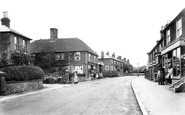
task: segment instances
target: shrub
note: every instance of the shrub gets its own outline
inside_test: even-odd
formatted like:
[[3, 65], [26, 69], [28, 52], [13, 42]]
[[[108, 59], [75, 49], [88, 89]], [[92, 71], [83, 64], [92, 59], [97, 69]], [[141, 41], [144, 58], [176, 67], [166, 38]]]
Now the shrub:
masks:
[[1, 68], [0, 70], [6, 73], [7, 73], [7, 77], [5, 78], [7, 82], [14, 81], [28, 81], [33, 80], [42, 79], [44, 74], [43, 70], [39, 67], [35, 66], [13, 66], [9, 67]]

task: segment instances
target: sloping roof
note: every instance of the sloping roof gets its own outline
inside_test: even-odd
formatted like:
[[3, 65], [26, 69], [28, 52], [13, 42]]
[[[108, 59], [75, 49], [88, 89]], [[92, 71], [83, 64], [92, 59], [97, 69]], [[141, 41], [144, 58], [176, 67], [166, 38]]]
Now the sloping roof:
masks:
[[[104, 59], [112, 59], [122, 62], [127, 65], [132, 65], [130, 63], [126, 61], [121, 59], [121, 60], [113, 57], [109, 55], [104, 55]], [[100, 57], [99, 59], [101, 59]]]
[[66, 52], [70, 51], [68, 52], [73, 51], [86, 51], [98, 56], [99, 55], [95, 52], [86, 44], [81, 40], [78, 38], [57, 38], [59, 39], [55, 39], [57, 40], [53, 42], [49, 39], [37, 40], [31, 43], [30, 48], [31, 49], [31, 53], [38, 53], [42, 52], [44, 48], [46, 48], [48, 44], [52, 45], [54, 52]]
[[32, 39], [14, 30], [4, 25], [1, 25], [0, 28], [0, 32], [11, 32], [17, 34], [30, 40], [32, 40]]

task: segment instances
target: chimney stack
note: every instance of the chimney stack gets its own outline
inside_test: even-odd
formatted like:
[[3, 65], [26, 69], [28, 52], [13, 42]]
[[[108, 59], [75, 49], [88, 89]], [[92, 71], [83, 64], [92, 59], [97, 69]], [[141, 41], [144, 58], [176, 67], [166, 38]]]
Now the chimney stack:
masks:
[[58, 29], [56, 28], [50, 28], [50, 37], [51, 41], [56, 41], [56, 40], [58, 37]]
[[128, 64], [129, 63], [129, 59], [127, 59]]
[[112, 56], [113, 57], [115, 58], [115, 53], [113, 53]]
[[110, 56], [109, 55], [109, 51], [107, 51], [106, 55]]
[[116, 58], [121, 60], [121, 58], [123, 57], [119, 56]]
[[4, 25], [8, 27], [10, 27], [10, 19], [8, 17], [8, 12], [6, 11], [2, 13], [4, 14], [4, 16], [1, 20], [2, 25]]
[[104, 52], [102, 50], [101, 54], [101, 58], [104, 58]]
[[126, 61], [126, 58], [123, 58], [124, 61]]

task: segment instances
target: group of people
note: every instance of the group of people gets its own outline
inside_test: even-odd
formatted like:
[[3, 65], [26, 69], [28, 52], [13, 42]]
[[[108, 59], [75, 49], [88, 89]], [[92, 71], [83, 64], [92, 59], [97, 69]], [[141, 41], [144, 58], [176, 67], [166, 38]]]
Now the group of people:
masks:
[[167, 63], [169, 64], [168, 67], [167, 71], [168, 70], [166, 75], [165, 73], [165, 69], [161, 66], [163, 65], [159, 65], [159, 69], [157, 75], [158, 79], [158, 83], [159, 85], [170, 84], [172, 83], [172, 79], [171, 79], [173, 76], [173, 72], [172, 63], [171, 62]]

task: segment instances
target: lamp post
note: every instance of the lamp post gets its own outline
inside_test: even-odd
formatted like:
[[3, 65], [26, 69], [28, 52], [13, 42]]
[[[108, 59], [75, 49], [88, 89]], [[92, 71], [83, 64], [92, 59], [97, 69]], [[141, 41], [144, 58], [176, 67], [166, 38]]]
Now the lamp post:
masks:
[[138, 72], [137, 70], [138, 74], [138, 78], [139, 76], [139, 63], [137, 63], [138, 69], [137, 68]]

